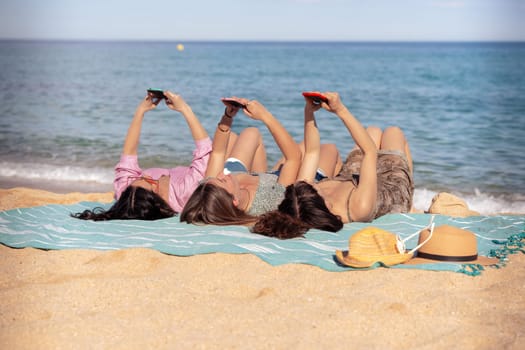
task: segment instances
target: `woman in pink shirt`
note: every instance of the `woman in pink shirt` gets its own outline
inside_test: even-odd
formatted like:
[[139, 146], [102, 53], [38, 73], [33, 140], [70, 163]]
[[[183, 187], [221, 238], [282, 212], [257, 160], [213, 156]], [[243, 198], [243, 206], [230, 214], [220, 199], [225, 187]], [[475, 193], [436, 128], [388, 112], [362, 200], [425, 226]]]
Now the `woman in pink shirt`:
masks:
[[[173, 216], [180, 212], [192, 193], [204, 176], [212, 147], [212, 143], [206, 131], [190, 107], [181, 96], [168, 91], [163, 91], [164, 97], [155, 97], [151, 92], [144, 98], [137, 108], [128, 130], [120, 160], [115, 169], [114, 189], [116, 202], [107, 211], [100, 207], [71, 215], [76, 218], [96, 221], [118, 219], [131, 219], [154, 220]], [[142, 125], [145, 113], [156, 108], [161, 99], [165, 99], [166, 105], [171, 109], [181, 113], [186, 121], [196, 145], [191, 164], [187, 166], [181, 166], [170, 169], [154, 168], [142, 170], [139, 166], [137, 153]]]

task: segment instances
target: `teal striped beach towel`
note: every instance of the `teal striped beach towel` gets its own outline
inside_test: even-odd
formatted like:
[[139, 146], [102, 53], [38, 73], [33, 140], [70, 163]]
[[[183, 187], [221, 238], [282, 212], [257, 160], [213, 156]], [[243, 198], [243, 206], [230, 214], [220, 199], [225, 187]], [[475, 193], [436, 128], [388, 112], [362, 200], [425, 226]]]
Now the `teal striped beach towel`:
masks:
[[[235, 226], [199, 226], [180, 223], [178, 217], [154, 221], [118, 220], [103, 222], [84, 221], [70, 217], [70, 213], [78, 212], [98, 206], [108, 208], [111, 204], [84, 202], [75, 205], [51, 205], [11, 210], [0, 212], [0, 243], [13, 248], [31, 247], [50, 250], [65, 249], [84, 249], [113, 250], [140, 247], [153, 249], [170, 255], [185, 256], [212, 253], [253, 254], [272, 265], [295, 263], [314, 265], [328, 271], [351, 271], [355, 269], [339, 265], [335, 258], [335, 251], [348, 249], [348, 238], [356, 232], [368, 226], [375, 226], [398, 234], [401, 238], [407, 237], [428, 225], [429, 214], [388, 214], [369, 223], [347, 223], [341, 232], [333, 233], [316, 230], [310, 230], [305, 237], [288, 240], [281, 240], [251, 233], [247, 227]], [[496, 267], [504, 266], [508, 255], [517, 252], [524, 252], [525, 232], [525, 216], [477, 216], [465, 218], [454, 218], [437, 214], [434, 221], [437, 225], [446, 224], [470, 230], [476, 234], [479, 254], [499, 258], [499, 263]], [[453, 271], [476, 275], [480, 273], [483, 267], [457, 263], [437, 263], [421, 265], [397, 265], [392, 268], [423, 269], [441, 271]], [[417, 236], [406, 242], [407, 248], [417, 246]], [[370, 268], [381, 266], [377, 264]]]

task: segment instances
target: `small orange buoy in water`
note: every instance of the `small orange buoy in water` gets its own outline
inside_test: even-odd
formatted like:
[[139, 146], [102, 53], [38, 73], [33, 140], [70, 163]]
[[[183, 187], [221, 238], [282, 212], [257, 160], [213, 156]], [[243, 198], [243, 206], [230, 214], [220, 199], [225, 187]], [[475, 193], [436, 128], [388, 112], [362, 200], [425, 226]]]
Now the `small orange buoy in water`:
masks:
[[180, 51], [184, 51], [184, 45], [182, 44], [178, 44], [177, 46], [177, 50]]

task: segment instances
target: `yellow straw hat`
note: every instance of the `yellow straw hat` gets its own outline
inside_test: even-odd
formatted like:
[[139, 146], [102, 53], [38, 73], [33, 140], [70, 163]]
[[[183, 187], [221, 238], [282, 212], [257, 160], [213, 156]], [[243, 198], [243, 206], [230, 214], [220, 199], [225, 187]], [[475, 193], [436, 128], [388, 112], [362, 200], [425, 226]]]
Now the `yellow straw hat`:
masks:
[[470, 264], [491, 265], [499, 263], [497, 258], [490, 258], [478, 255], [477, 246], [477, 239], [474, 233], [470, 231], [456, 227], [447, 225], [441, 225], [435, 227], [433, 234], [430, 238], [428, 229], [422, 230], [419, 236], [419, 243], [427, 241], [419, 249], [416, 257], [404, 264], [419, 264], [444, 262], [448, 262]]
[[403, 263], [411, 259], [414, 253], [407, 253], [399, 251], [399, 239], [395, 234], [376, 227], [367, 227], [353, 234], [349, 239], [349, 251], [344, 251], [336, 250], [336, 258], [341, 264], [352, 267], [363, 268], [369, 267], [378, 262], [386, 266], [390, 266]]
[[441, 192], [434, 196], [431, 203], [427, 213], [436, 214], [441, 214], [456, 217], [479, 216], [480, 213], [469, 209], [469, 208], [465, 201], [458, 197], [449, 193], [445, 192]]

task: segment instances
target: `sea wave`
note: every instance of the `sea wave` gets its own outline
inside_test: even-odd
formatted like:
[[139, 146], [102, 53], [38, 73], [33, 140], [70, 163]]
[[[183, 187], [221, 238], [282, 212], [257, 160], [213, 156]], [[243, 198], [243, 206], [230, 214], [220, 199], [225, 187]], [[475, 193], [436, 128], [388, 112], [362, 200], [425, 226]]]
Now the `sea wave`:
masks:
[[[455, 191], [449, 192], [464, 200], [470, 209], [478, 212], [482, 215], [513, 214], [525, 214], [525, 194], [513, 193], [515, 194], [492, 194], [484, 193], [477, 189], [470, 193], [462, 193]], [[423, 188], [421, 189], [415, 189], [414, 198], [414, 207], [418, 210], [427, 211], [431, 205], [433, 197], [439, 193]]]
[[113, 169], [97, 167], [63, 166], [49, 164], [33, 163], [25, 163], [5, 162], [0, 162], [0, 177], [15, 179], [26, 180], [53, 182], [88, 182], [106, 185], [112, 183], [114, 174]]

